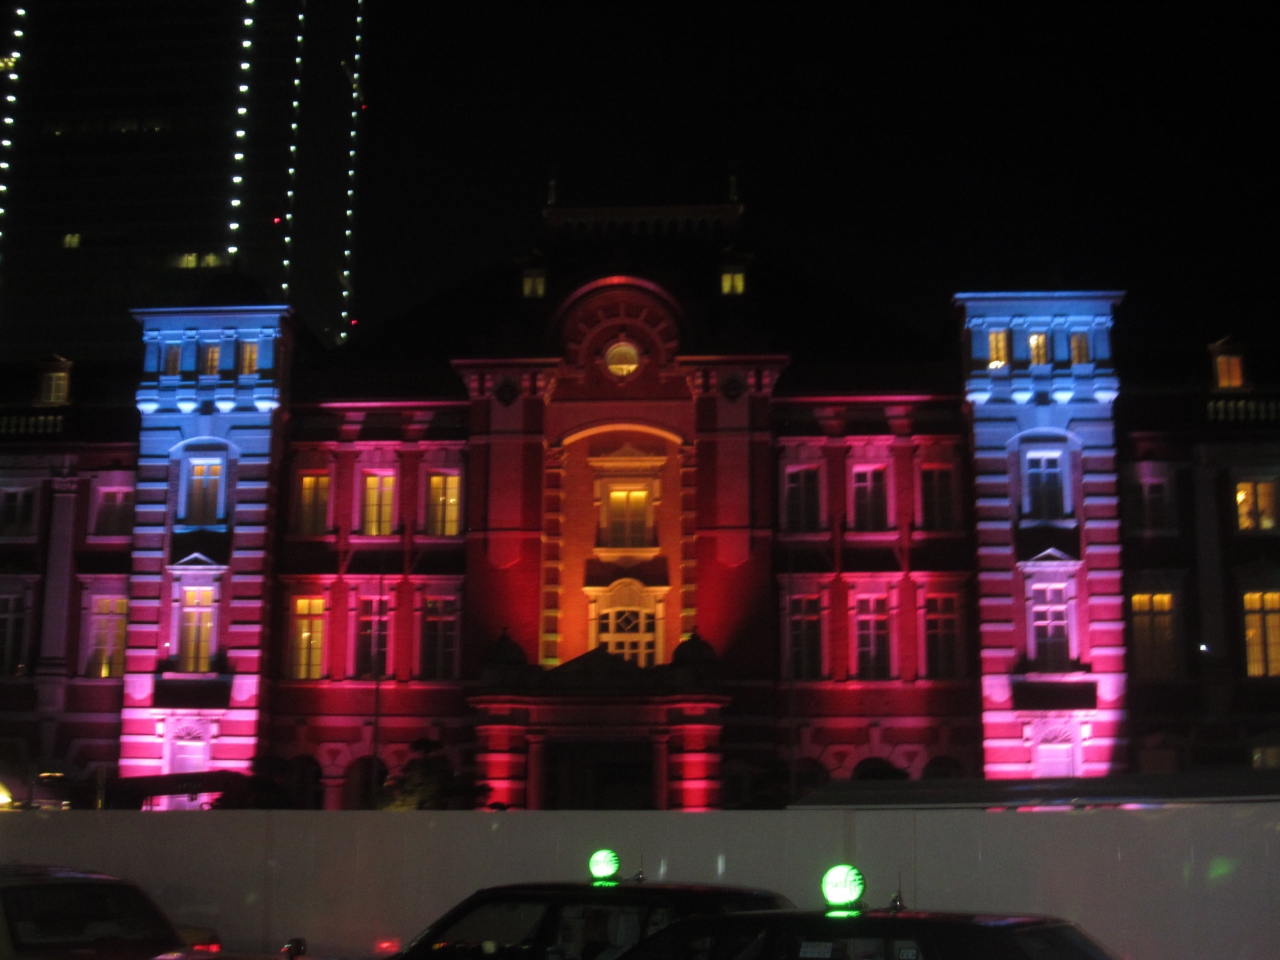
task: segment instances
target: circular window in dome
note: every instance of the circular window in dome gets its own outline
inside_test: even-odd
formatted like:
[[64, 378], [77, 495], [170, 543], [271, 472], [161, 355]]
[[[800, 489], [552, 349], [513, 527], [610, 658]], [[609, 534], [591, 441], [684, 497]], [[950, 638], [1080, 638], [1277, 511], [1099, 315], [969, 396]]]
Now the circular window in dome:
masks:
[[611, 374], [621, 379], [629, 376], [637, 370], [640, 360], [640, 356], [637, 348], [634, 344], [627, 341], [619, 341], [607, 349], [604, 359], [606, 367]]

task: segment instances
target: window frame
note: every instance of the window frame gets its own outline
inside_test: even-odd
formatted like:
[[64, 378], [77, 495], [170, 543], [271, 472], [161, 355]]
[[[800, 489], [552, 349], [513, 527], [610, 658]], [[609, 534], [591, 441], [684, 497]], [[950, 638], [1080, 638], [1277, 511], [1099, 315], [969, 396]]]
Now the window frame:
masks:
[[[1079, 661], [1078, 639], [1074, 625], [1074, 590], [1072, 581], [1046, 581], [1028, 583], [1027, 596], [1027, 660], [1035, 666], [1046, 668], [1035, 671], [1051, 673], [1070, 672], [1072, 664]], [[1037, 636], [1037, 628], [1043, 623], [1050, 632], [1060, 622], [1064, 635], [1066, 656], [1060, 661], [1044, 658], [1041, 649], [1042, 641]], [[1061, 620], [1051, 616], [1042, 620], [1037, 618], [1040, 612], [1051, 614], [1061, 613]], [[1050, 592], [1061, 590], [1061, 600], [1055, 600]], [[1043, 599], [1036, 598], [1039, 593], [1045, 594]], [[1046, 636], [1045, 645], [1052, 639]]]
[[[425, 469], [423, 485], [424, 507], [422, 514], [422, 534], [429, 537], [454, 540], [462, 536], [465, 531], [463, 508], [463, 486], [461, 470], [455, 469], [443, 469], [436, 467]], [[447, 502], [443, 505], [440, 525], [435, 523], [437, 502], [432, 491], [433, 482], [437, 477], [446, 482], [445, 498], [448, 498], [447, 481], [452, 479], [456, 484], [456, 494], [453, 508], [455, 528], [453, 532], [448, 532], [449, 525], [448, 520], [449, 506]]]
[[[656, 513], [658, 481], [653, 478], [637, 478], [609, 477], [602, 480], [596, 549], [610, 551], [649, 551], [657, 549]], [[643, 493], [645, 498], [643, 524], [642, 543], [613, 543], [611, 534], [614, 522], [612, 507], [614, 493]], [[629, 531], [631, 520], [627, 519], [627, 525]], [[629, 533], [625, 540], [631, 540]], [[628, 506], [628, 519], [631, 512]]]
[[[380, 594], [376, 590], [376, 583], [365, 583], [351, 593], [349, 642], [347, 656], [347, 676], [352, 679], [371, 682], [395, 679], [395, 606], [396, 591], [388, 590]], [[381, 674], [377, 675], [371, 670], [367, 675], [357, 672], [361, 663], [362, 623], [366, 621], [383, 623], [382, 640], [383, 661]], [[377, 615], [366, 617], [364, 611], [365, 603], [385, 606]], [[376, 649], [372, 649], [369, 656], [371, 669], [376, 653]], [[373, 638], [372, 628], [369, 637]]]
[[[590, 649], [609, 644], [609, 637], [622, 636], [626, 638], [651, 636], [653, 665], [664, 664], [670, 651], [679, 642], [678, 638], [667, 636], [669, 626], [666, 608], [669, 586], [651, 587], [631, 577], [622, 576], [605, 587], [589, 587], [583, 588], [588, 600], [588, 642]], [[640, 629], [633, 632], [607, 630], [602, 632], [600, 628], [603, 618], [617, 611], [636, 611], [640, 616]], [[635, 651], [639, 658], [631, 661], [644, 668], [647, 651], [642, 646]], [[642, 630], [647, 616], [652, 631]], [[629, 660], [628, 651], [623, 650], [620, 655]], [[611, 648], [610, 653], [619, 653]]]
[[[303, 537], [323, 537], [331, 534], [333, 530], [333, 499], [332, 494], [334, 487], [332, 471], [324, 468], [299, 467], [295, 471], [295, 506], [292, 529], [293, 536]], [[324, 496], [323, 510], [317, 511], [313, 505], [308, 509], [306, 490], [307, 479], [323, 480]], [[308, 524], [308, 520], [314, 520], [316, 512], [321, 513], [319, 529], [312, 529]]]
[[[462, 600], [457, 584], [449, 585], [428, 584], [419, 593], [419, 601], [417, 614], [418, 634], [413, 673], [416, 679], [428, 682], [454, 682], [461, 676], [462, 642]], [[430, 624], [452, 623], [452, 660], [450, 669], [442, 669], [444, 658], [442, 645], [435, 649], [435, 669], [428, 670], [428, 636]], [[447, 603], [452, 605], [452, 610], [447, 613], [433, 613], [429, 608], [432, 603]]]
[[[958, 473], [956, 464], [948, 462], [921, 461], [916, 469], [916, 497], [917, 501], [916, 516], [916, 527], [921, 532], [929, 534], [955, 534], [960, 528], [960, 501], [957, 480]], [[925, 474], [930, 473], [944, 473], [948, 474], [946, 497], [937, 502], [945, 502], [948, 513], [947, 523], [931, 526], [927, 522]], [[935, 490], [935, 501], [938, 499]]]
[[[1251, 584], [1240, 592], [1241, 638], [1243, 647], [1245, 678], [1263, 680], [1280, 678], [1280, 585], [1272, 584], [1263, 585]], [[1257, 655], [1253, 652], [1250, 640], [1250, 620], [1256, 618], [1259, 641]], [[1258, 597], [1258, 607], [1251, 608], [1249, 599], [1252, 595]], [[1262, 668], [1254, 673], [1253, 666], [1256, 661]]]
[[1242, 353], [1228, 350], [1214, 353], [1213, 357], [1214, 381], [1214, 389], [1219, 390], [1244, 390], [1247, 383], [1244, 372], [1243, 362], [1244, 358]]
[[[181, 674], [206, 674], [212, 672], [214, 659], [219, 649], [218, 638], [218, 611], [220, 604], [220, 591], [218, 583], [179, 579], [173, 584], [178, 596], [177, 613], [173, 627], [173, 643], [171, 651], [175, 666], [175, 672]], [[205, 626], [204, 647], [201, 651], [200, 626], [198, 622], [194, 633], [194, 654], [189, 657], [186, 649], [190, 644], [188, 636], [188, 611], [208, 611], [208, 620]], [[208, 591], [209, 603], [202, 603], [201, 591]], [[186, 664], [203, 669], [183, 669]], [[191, 603], [191, 597], [194, 592], [197, 602]]]
[[[0, 541], [18, 541], [32, 539], [36, 537], [40, 512], [40, 483], [21, 483], [18, 478], [2, 478], [0, 482]], [[11, 501], [13, 505], [13, 522], [10, 526], [6, 519]], [[18, 522], [25, 517], [25, 522]]]
[[[103, 590], [86, 598], [87, 622], [85, 630], [86, 646], [83, 668], [78, 675], [91, 679], [119, 679], [123, 677], [127, 662], [129, 612], [127, 594], [122, 591], [110, 592]], [[100, 628], [104, 625], [118, 625], [118, 636], [108, 639], [107, 654], [98, 670], [94, 671], [94, 664], [103, 648]], [[118, 641], [119, 648], [117, 657], [112, 640]], [[101, 607], [104, 603], [110, 606], [108, 610]], [[108, 672], [102, 673], [104, 667]]]
[[[398, 536], [399, 514], [398, 504], [400, 488], [398, 470], [393, 467], [386, 467], [369, 464], [360, 467], [357, 473], [358, 493], [355, 504], [356, 516], [355, 532], [358, 536], [372, 538], [385, 538]], [[376, 532], [369, 532], [369, 527], [367, 522], [369, 505], [368, 497], [369, 479], [379, 478], [378, 510], [380, 514], [386, 513], [385, 523], [386, 531], [382, 532], [383, 518], [379, 516]], [[391, 480], [389, 500], [384, 506], [381, 494], [381, 480]]]
[[[1075, 506], [1072, 491], [1073, 476], [1071, 447], [1064, 442], [1040, 442], [1026, 442], [1019, 448], [1020, 498], [1021, 509], [1019, 520], [1021, 525], [1075, 525]], [[1057, 516], [1042, 516], [1034, 510], [1031, 460], [1037, 458], [1056, 458], [1060, 502]]]
[[1007, 371], [1011, 364], [1011, 349], [1010, 330], [1006, 328], [987, 329], [987, 361], [986, 368], [990, 371], [1003, 370]]
[[[229, 485], [229, 467], [230, 459], [226, 452], [189, 452], [182, 456], [180, 463], [181, 477], [178, 515], [179, 521], [178, 526], [201, 528], [225, 526], [227, 514], [227, 489]], [[214, 495], [213, 516], [207, 519], [203, 514], [194, 517], [192, 511], [197, 476], [195, 467], [217, 466], [219, 470], [217, 491]], [[207, 495], [199, 499], [207, 500]]]
[[[892, 463], [882, 460], [854, 460], [848, 467], [847, 523], [845, 532], [860, 535], [869, 535], [892, 533], [896, 528], [896, 517]], [[882, 507], [884, 516], [882, 526], [862, 526], [862, 512], [857, 508], [859, 484], [857, 478], [860, 473], [879, 476], [883, 498]], [[869, 496], [873, 496], [876, 487], [872, 484]]]
[[1053, 354], [1052, 331], [1048, 329], [1032, 329], [1027, 331], [1027, 347], [1028, 365], [1033, 366], [1050, 366], [1053, 362]]
[[[311, 681], [322, 680], [328, 678], [329, 602], [327, 591], [299, 591], [290, 594], [290, 605], [289, 654], [287, 664], [287, 679], [294, 681]], [[319, 642], [309, 642], [305, 660], [301, 643], [303, 623], [312, 624], [308, 637], [313, 637], [315, 633], [315, 623], [319, 624]], [[320, 610], [309, 609], [304, 611], [301, 607], [304, 603], [310, 605], [319, 604]]]
[[[781, 496], [779, 510], [782, 522], [780, 532], [789, 536], [825, 533], [829, 528], [826, 492], [827, 488], [824, 464], [819, 461], [785, 463], [782, 470]], [[812, 505], [813, 525], [794, 522], [791, 500], [792, 478], [800, 474], [813, 475]], [[810, 511], [810, 505], [802, 503], [802, 511], [806, 516]]]
[[[31, 653], [32, 607], [31, 584], [14, 584], [5, 582], [0, 584], [0, 617], [0, 665], [0, 678], [14, 678], [32, 675], [34, 666], [30, 661]], [[12, 659], [12, 664], [7, 663], [5, 659]]]
[[[815, 682], [829, 679], [831, 674], [829, 647], [829, 590], [824, 586], [805, 585], [800, 591], [782, 594], [781, 611], [783, 623], [783, 676], [793, 682]], [[797, 657], [795, 626], [798, 622], [805, 625], [812, 623], [816, 626], [816, 637], [803, 637], [806, 647], [811, 642], [816, 643], [816, 662], [802, 665], [816, 667], [816, 670], [797, 670], [797, 660], [809, 660], [803, 649]], [[810, 603], [814, 609], [805, 609]], [[803, 606], [797, 611], [797, 603]]]
[[[1280, 533], [1280, 512], [1277, 508], [1277, 493], [1280, 493], [1280, 477], [1251, 473], [1234, 476], [1235, 514], [1235, 533], [1247, 536], [1274, 536]], [[1252, 507], [1244, 508], [1241, 489], [1246, 486], [1252, 488], [1249, 497]], [[1264, 498], [1259, 494], [1264, 487], [1268, 492], [1265, 499], [1269, 500], [1269, 511], [1264, 513], [1261, 504]], [[1245, 517], [1246, 508], [1251, 524], [1247, 526], [1241, 525]], [[1264, 522], [1269, 520], [1270, 526], [1265, 526]]]
[[260, 342], [255, 339], [242, 339], [237, 342], [236, 349], [236, 373], [238, 377], [260, 377], [261, 369], [259, 364]]
[[[93, 491], [92, 509], [87, 536], [97, 540], [122, 540], [131, 538], [136, 522], [136, 486], [128, 486], [115, 482], [95, 484]], [[123, 509], [122, 503], [118, 502], [107, 515], [118, 513], [128, 518], [127, 530], [123, 524], [120, 530], [102, 531], [105, 501], [108, 495], [116, 495], [118, 499], [127, 497], [128, 505], [127, 510]]]
[[[1168, 585], [1143, 583], [1132, 588], [1126, 597], [1132, 653], [1130, 670], [1138, 680], [1174, 680], [1182, 678], [1185, 672], [1181, 657], [1180, 644], [1178, 591]], [[1157, 628], [1162, 617], [1167, 619], [1166, 635], [1161, 643]], [[1169, 601], [1166, 610], [1156, 610], [1156, 600], [1163, 597]], [[1149, 636], [1145, 643], [1139, 638], [1145, 631]], [[1145, 624], [1147, 629], [1140, 629], [1140, 624]], [[1153, 649], [1157, 655], [1149, 655]]]
[[[921, 678], [932, 681], [947, 681], [962, 680], [966, 678], [965, 610], [963, 594], [957, 584], [916, 583], [919, 608], [919, 638], [918, 673]], [[935, 658], [930, 656], [930, 635], [929, 630], [931, 619], [938, 621], [948, 618], [952, 623], [951, 641], [953, 669], [947, 676], [934, 669]], [[935, 601], [949, 600], [953, 605], [951, 611], [930, 611], [929, 603]]]
[[198, 344], [197, 355], [197, 376], [201, 379], [216, 379], [221, 376], [222, 346], [221, 341], [202, 341]]

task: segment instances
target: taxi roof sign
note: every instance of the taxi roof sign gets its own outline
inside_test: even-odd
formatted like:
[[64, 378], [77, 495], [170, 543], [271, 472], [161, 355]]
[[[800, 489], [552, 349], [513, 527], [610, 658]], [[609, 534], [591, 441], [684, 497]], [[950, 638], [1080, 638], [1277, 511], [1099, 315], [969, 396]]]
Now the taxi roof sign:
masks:
[[598, 880], [605, 880], [615, 876], [618, 872], [620, 867], [620, 859], [615, 851], [605, 848], [596, 851], [590, 857], [588, 866], [592, 877]]
[[848, 864], [842, 864], [830, 868], [822, 878], [822, 892], [828, 904], [834, 907], [847, 906], [859, 900], [865, 888], [864, 878], [858, 869]]

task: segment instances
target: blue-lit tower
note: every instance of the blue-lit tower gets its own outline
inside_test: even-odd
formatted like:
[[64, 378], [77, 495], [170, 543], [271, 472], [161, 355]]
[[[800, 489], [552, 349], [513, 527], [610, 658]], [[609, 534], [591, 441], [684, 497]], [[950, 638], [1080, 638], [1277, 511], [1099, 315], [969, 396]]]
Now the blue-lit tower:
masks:
[[1125, 653], [1116, 454], [1113, 406], [1119, 389], [1110, 351], [1111, 316], [1122, 292], [961, 293], [955, 298], [964, 315], [968, 360], [966, 391], [972, 412], [977, 537], [984, 774], [991, 779], [1103, 775], [1125, 768], [1127, 752], [1125, 713]]

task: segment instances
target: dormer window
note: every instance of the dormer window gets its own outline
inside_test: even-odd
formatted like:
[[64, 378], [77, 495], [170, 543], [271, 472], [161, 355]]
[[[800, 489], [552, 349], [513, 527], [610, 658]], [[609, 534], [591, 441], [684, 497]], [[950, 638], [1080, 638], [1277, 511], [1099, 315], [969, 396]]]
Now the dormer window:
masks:
[[606, 351], [604, 359], [607, 370], [615, 377], [623, 379], [633, 374], [638, 368], [640, 360], [639, 352], [634, 343], [623, 340], [614, 344]]
[[526, 299], [541, 299], [545, 297], [546, 291], [546, 278], [545, 271], [538, 269], [528, 269], [523, 272], [522, 279], [522, 296]]
[[44, 372], [41, 376], [39, 403], [43, 405], [64, 405], [68, 402], [69, 384], [69, 373], [65, 371]]
[[1008, 330], [989, 331], [988, 338], [989, 361], [988, 369], [1002, 369], [1007, 367], [1009, 360], [1008, 337]]
[[1046, 333], [1031, 333], [1028, 338], [1030, 357], [1030, 364], [1035, 365], [1044, 365], [1050, 363], [1049, 339]]
[[726, 267], [721, 274], [721, 294], [727, 296], [739, 296], [745, 293], [745, 270], [739, 267]]
[[1215, 372], [1216, 388], [1221, 389], [1236, 389], [1244, 386], [1243, 369], [1243, 359], [1240, 354], [1220, 353], [1215, 356]]

